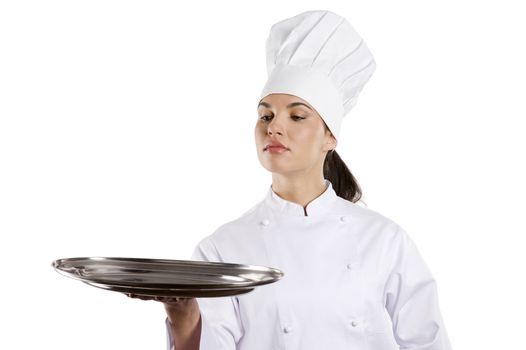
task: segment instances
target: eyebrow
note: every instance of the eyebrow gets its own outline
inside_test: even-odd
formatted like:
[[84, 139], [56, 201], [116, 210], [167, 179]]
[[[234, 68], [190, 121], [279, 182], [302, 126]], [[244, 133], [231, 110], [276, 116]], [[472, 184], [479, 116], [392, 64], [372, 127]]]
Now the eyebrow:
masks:
[[[289, 104], [288, 103], [287, 108], [291, 108], [299, 105], [303, 105], [311, 110], [313, 109], [304, 103], [300, 102], [293, 102]], [[271, 107], [270, 103], [264, 102], [263, 101], [259, 103], [258, 107], [258, 109], [261, 105], [270, 109]]]

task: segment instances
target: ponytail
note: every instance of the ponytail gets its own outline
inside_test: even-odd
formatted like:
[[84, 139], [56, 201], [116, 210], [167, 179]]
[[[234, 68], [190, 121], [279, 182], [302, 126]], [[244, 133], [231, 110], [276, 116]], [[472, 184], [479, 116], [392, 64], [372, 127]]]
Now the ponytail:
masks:
[[325, 179], [329, 180], [338, 196], [355, 203], [361, 199], [362, 195], [361, 189], [357, 181], [341, 158], [340, 157], [335, 150], [330, 150], [327, 154], [324, 162], [323, 171]]

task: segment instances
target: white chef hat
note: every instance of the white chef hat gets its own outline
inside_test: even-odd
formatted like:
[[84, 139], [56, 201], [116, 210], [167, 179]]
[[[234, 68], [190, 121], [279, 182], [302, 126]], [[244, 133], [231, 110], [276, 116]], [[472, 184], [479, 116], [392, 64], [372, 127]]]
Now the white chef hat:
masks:
[[260, 99], [272, 93], [282, 93], [295, 95], [305, 100], [316, 109], [336, 138], [338, 138], [342, 119], [355, 105], [360, 92], [375, 70], [376, 66], [374, 58], [363, 40], [346, 19], [339, 15], [327, 10], [310, 10], [280, 21], [272, 25], [266, 44], [266, 59], [268, 79], [262, 91]]

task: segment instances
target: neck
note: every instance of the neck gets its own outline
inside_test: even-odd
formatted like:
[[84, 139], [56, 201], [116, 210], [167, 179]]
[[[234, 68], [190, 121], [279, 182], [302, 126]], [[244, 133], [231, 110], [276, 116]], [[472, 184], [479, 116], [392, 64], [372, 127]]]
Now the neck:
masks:
[[326, 190], [326, 186], [324, 178], [322, 174], [316, 177], [292, 177], [279, 174], [273, 173], [272, 178], [272, 190], [283, 199], [302, 205], [304, 209], [313, 200], [321, 195]]

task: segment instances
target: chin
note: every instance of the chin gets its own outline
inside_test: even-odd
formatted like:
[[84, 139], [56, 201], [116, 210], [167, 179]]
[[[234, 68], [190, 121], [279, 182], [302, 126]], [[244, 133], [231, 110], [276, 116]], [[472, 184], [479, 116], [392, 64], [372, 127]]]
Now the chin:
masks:
[[289, 173], [297, 168], [293, 166], [292, 161], [289, 157], [274, 156], [266, 154], [259, 154], [258, 157], [261, 165], [267, 170], [272, 173], [284, 174]]
[[284, 164], [280, 162], [261, 162], [262, 166], [268, 171], [272, 173], [281, 174], [285, 175], [286, 174], [292, 172], [294, 169], [290, 166], [290, 162], [289, 164]]

